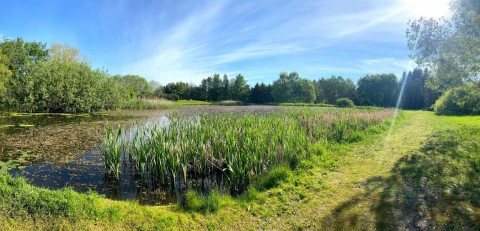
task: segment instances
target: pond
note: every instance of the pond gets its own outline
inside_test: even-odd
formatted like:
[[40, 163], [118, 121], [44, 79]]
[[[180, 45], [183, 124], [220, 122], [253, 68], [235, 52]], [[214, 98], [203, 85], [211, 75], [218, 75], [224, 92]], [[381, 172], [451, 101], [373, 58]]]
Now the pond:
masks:
[[[162, 185], [138, 176], [127, 161], [123, 161], [122, 168], [122, 177], [118, 179], [106, 174], [104, 160], [101, 148], [107, 127], [117, 126], [128, 127], [134, 125], [146, 125], [165, 121], [170, 113], [175, 113], [185, 115], [193, 115], [203, 113], [221, 113], [228, 112], [243, 113], [264, 112], [273, 110], [277, 107], [267, 106], [194, 106], [171, 110], [120, 111], [91, 115], [38, 114], [3, 114], [0, 118], [0, 171], [7, 171], [13, 176], [19, 176], [24, 178], [33, 185], [53, 189], [68, 187], [80, 192], [93, 191], [115, 200], [134, 200], [140, 203], [153, 205], [175, 203], [179, 192], [177, 187], [170, 185]], [[188, 180], [187, 187], [200, 190], [217, 186], [219, 190], [224, 190], [224, 183], [222, 178], [208, 176], [202, 179]]]

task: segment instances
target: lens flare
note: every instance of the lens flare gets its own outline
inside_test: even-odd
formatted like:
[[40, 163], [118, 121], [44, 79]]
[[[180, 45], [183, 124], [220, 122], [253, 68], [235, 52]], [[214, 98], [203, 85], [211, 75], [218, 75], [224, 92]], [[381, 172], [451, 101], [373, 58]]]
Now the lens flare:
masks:
[[449, 0], [402, 0], [402, 3], [407, 11], [410, 12], [413, 17], [417, 18], [421, 17], [434, 18], [447, 17], [450, 13]]

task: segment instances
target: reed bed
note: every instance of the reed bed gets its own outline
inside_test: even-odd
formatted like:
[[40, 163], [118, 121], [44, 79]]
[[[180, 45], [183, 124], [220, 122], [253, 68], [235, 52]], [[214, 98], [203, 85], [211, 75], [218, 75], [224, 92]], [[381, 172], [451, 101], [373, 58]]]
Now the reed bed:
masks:
[[312, 144], [321, 140], [340, 142], [356, 133], [359, 133], [373, 126], [380, 126], [383, 120], [392, 115], [389, 110], [371, 111], [345, 110], [296, 109], [277, 111], [259, 114], [235, 114], [231, 113], [207, 114], [192, 116], [173, 115], [164, 118], [157, 123], [144, 125], [128, 129], [124, 128], [107, 129], [103, 150], [107, 172], [117, 177], [121, 176], [121, 163], [129, 162], [137, 175], [148, 179], [158, 185], [168, 184], [181, 187], [187, 183], [189, 179], [203, 179], [213, 176], [225, 178], [227, 186], [232, 194], [241, 193], [248, 185], [252, 177], [265, 173], [274, 166], [281, 165], [288, 165], [293, 166], [300, 160], [307, 158], [311, 155]]

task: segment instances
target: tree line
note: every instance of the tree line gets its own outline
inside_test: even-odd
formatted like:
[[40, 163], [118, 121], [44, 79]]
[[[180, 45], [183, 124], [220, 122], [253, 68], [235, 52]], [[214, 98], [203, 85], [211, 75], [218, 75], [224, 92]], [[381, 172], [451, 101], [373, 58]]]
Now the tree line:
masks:
[[383, 74], [367, 75], [359, 79], [356, 85], [352, 80], [338, 76], [333, 76], [316, 80], [310, 80], [302, 77], [296, 72], [281, 72], [278, 79], [271, 83], [257, 83], [252, 87], [248, 85], [243, 76], [239, 74], [231, 80], [225, 73], [221, 79], [219, 74], [215, 74], [202, 80], [200, 85], [189, 84], [184, 82], [169, 83], [165, 87], [159, 86], [155, 91], [156, 96], [174, 100], [190, 100], [215, 101], [233, 100], [256, 104], [281, 103], [313, 103], [336, 104], [339, 99], [350, 99], [357, 105], [388, 107], [396, 106], [403, 85], [403, 92], [400, 107], [407, 109], [419, 109], [430, 107], [439, 96], [438, 92], [428, 89], [425, 84], [429, 76], [428, 70], [416, 69], [404, 74], [400, 80], [393, 74]]
[[432, 105], [440, 94], [426, 87], [426, 81], [430, 78], [427, 70], [416, 69], [403, 75], [399, 82], [394, 74], [385, 74], [367, 75], [359, 79], [356, 85], [352, 80], [338, 76], [313, 80], [303, 78], [296, 72], [281, 72], [277, 80], [272, 83], [257, 83], [253, 86], [249, 86], [244, 76], [240, 74], [231, 79], [226, 75], [215, 74], [204, 79], [197, 85], [180, 81], [163, 86], [155, 81], [148, 82], [145, 78], [137, 75], [111, 75], [105, 70], [91, 68], [89, 64], [81, 58], [79, 50], [70, 46], [54, 44], [48, 50], [45, 43], [27, 42], [20, 38], [12, 40], [4, 39], [0, 44], [0, 104], [11, 110], [29, 112], [65, 112], [74, 113], [125, 108], [130, 102], [147, 97], [165, 98], [171, 100], [198, 100], [215, 102], [229, 100], [255, 104], [282, 103], [310, 103], [337, 104], [337, 100], [350, 100], [357, 105], [388, 107], [395, 106], [404, 81], [402, 107], [409, 109], [420, 109]]

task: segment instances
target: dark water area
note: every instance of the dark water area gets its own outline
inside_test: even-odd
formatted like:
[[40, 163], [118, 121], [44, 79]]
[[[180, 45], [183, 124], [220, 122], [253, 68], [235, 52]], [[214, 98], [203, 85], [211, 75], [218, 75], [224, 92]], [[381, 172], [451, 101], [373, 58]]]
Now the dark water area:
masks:
[[142, 204], [152, 204], [150, 205], [175, 203], [176, 199], [175, 191], [151, 187], [151, 185], [145, 185], [143, 181], [137, 177], [130, 171], [125, 168], [119, 180], [105, 174], [105, 168], [103, 162], [103, 157], [99, 150], [92, 150], [67, 163], [54, 163], [42, 161], [17, 168], [9, 169], [10, 175], [22, 177], [26, 179], [30, 184], [41, 187], [52, 189], [59, 189], [68, 187], [79, 192], [84, 192], [93, 191], [104, 195], [108, 198], [116, 200], [135, 200]]
[[21, 113], [5, 113], [0, 115], [0, 132], [8, 134], [12, 134], [25, 131], [26, 130], [37, 127], [56, 125], [74, 124], [84, 122], [112, 121], [127, 120], [134, 118], [134, 116], [129, 116], [125, 115], [119, 116], [113, 116], [106, 114], [76, 114], [42, 113], [35, 114]]
[[134, 166], [127, 160], [122, 160], [122, 167], [120, 175], [118, 179], [105, 173], [104, 159], [102, 154], [97, 148], [67, 163], [56, 163], [45, 161], [40, 161], [13, 168], [8, 171], [10, 175], [25, 178], [30, 184], [41, 187], [52, 189], [59, 189], [68, 187], [79, 192], [84, 192], [93, 191], [106, 196], [107, 198], [117, 200], [128, 200], [137, 201], [141, 204], [154, 205], [162, 205], [176, 203], [178, 198], [183, 196], [186, 191], [192, 189], [200, 193], [204, 192], [207, 193], [213, 189], [223, 192], [227, 192], [226, 178], [221, 174], [217, 174], [201, 178], [194, 176], [188, 177], [185, 185], [182, 179], [177, 179], [178, 183], [171, 182], [161, 183], [157, 182], [153, 179], [146, 178], [136, 173]]

